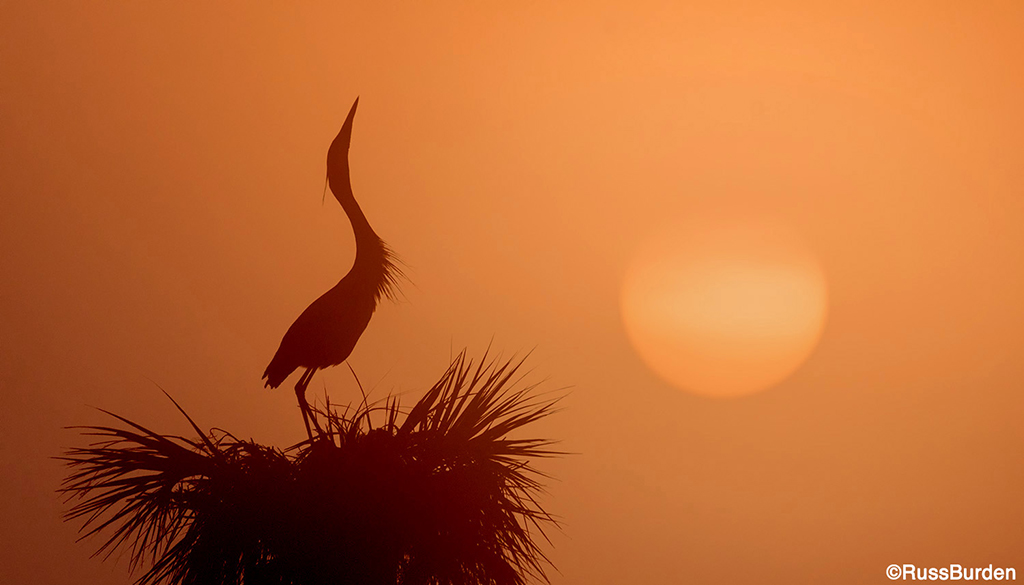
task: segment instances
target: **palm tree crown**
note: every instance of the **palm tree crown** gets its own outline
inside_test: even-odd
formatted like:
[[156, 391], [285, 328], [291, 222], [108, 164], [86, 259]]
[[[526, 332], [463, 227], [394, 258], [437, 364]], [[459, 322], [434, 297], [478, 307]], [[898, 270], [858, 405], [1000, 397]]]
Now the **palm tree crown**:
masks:
[[83, 535], [108, 534], [97, 554], [129, 549], [132, 571], [142, 563], [151, 565], [137, 583], [269, 584], [438, 585], [523, 585], [530, 576], [544, 580], [547, 561], [536, 541], [555, 520], [536, 502], [542, 476], [532, 467], [533, 460], [557, 454], [547, 439], [511, 438], [509, 434], [551, 413], [557, 400], [539, 400], [530, 387], [515, 389], [520, 362], [483, 360], [477, 366], [462, 353], [410, 411], [403, 410], [396, 398], [339, 412], [328, 407], [319, 413], [326, 425], [316, 438], [283, 451], [236, 438], [225, 432], [205, 434], [189, 418], [198, 438], [164, 436], [112, 413], [125, 427], [84, 427], [84, 434], [98, 438], [88, 447], [70, 449], [62, 459], [72, 468], [60, 491], [75, 502], [66, 518], [84, 520]]

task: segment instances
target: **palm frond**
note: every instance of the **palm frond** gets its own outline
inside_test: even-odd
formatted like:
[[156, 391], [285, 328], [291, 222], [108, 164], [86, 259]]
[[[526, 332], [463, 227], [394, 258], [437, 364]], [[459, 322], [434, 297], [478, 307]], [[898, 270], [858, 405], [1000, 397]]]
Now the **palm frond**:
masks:
[[469, 360], [464, 351], [408, 413], [396, 397], [340, 411], [329, 406], [317, 414], [325, 420], [321, 435], [285, 451], [238, 439], [227, 433], [202, 435], [194, 439], [163, 435], [107, 412], [127, 427], [80, 427], [84, 435], [99, 438], [88, 447], [70, 449], [63, 458], [71, 469], [60, 490], [74, 503], [65, 517], [83, 522], [83, 538], [101, 533], [107, 536], [96, 554], [128, 549], [133, 571], [147, 560], [150, 567], [138, 583], [303, 584], [333, 583], [435, 585], [522, 585], [531, 577], [544, 580], [548, 562], [537, 543], [545, 528], [558, 524], [537, 502], [544, 476], [531, 466], [534, 460], [559, 454], [550, 440], [509, 436], [554, 411], [557, 400], [538, 400], [532, 387], [516, 388], [521, 361]]

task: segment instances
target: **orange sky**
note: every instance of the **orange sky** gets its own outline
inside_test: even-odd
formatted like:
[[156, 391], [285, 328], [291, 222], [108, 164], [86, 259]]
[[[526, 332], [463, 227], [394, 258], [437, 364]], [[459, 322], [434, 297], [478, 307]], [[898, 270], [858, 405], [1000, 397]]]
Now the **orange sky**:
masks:
[[[107, 422], [89, 406], [105, 407], [166, 432], [189, 432], [151, 380], [171, 392], [199, 423], [285, 446], [305, 436], [291, 390], [264, 391], [259, 377], [293, 318], [346, 271], [354, 250], [348, 224], [331, 197], [321, 206], [326, 150], [356, 95], [361, 97], [351, 150], [354, 190], [371, 222], [410, 267], [405, 301], [379, 310], [349, 361], [376, 392], [421, 390], [445, 369], [451, 348], [536, 350], [529, 363], [551, 389], [572, 385], [565, 411], [536, 428], [578, 455], [543, 466], [556, 477], [547, 505], [564, 519], [564, 533], [553, 535], [556, 584], [680, 583], [881, 583], [887, 564], [1024, 566], [1024, 395], [1024, 108], [1024, 5], [1017, 2], [813, 3], [543, 2], [304, 4], [56, 3], [6, 3], [0, 13], [0, 428], [0, 583], [129, 583], [125, 565], [88, 559], [98, 542], [74, 544], [75, 526], [61, 524], [55, 489], [64, 470], [50, 458], [81, 439], [61, 426]], [[651, 228], [707, 211], [781, 216], [799, 231], [817, 256], [829, 283], [829, 317], [820, 344], [800, 371], [770, 391], [734, 400], [709, 399], [677, 391], [648, 371], [629, 346], [618, 312], [619, 286], [633, 250]], [[310, 387], [347, 401], [356, 395], [346, 367], [319, 373]]]

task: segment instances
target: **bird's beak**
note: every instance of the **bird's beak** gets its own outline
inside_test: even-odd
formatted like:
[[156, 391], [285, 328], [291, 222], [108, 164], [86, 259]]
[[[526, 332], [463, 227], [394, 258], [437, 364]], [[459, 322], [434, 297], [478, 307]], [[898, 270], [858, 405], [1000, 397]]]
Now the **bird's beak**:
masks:
[[328, 150], [328, 176], [336, 176], [340, 179], [342, 175], [346, 175], [347, 182], [348, 160], [347, 160], [351, 136], [353, 122], [357, 107], [359, 101], [357, 97], [351, 108], [345, 121], [341, 129]]
[[357, 96], [349, 112], [341, 130], [339, 136], [345, 135], [346, 139], [346, 147], [351, 136], [351, 131], [354, 118], [357, 108], [359, 99]]

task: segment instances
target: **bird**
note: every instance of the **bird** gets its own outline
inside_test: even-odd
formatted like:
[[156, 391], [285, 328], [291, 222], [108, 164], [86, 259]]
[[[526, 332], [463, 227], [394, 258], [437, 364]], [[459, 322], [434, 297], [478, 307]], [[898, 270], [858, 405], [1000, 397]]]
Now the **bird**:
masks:
[[382, 298], [394, 300], [403, 274], [391, 249], [373, 230], [355, 198], [351, 186], [348, 155], [354, 118], [359, 101], [358, 96], [327, 153], [327, 181], [331, 191], [346, 213], [355, 236], [356, 252], [352, 267], [337, 284], [310, 304], [287, 330], [278, 349], [264, 372], [265, 387], [276, 388], [297, 368], [306, 368], [294, 387], [308, 437], [312, 442], [311, 419], [319, 434], [320, 428], [305, 398], [306, 387], [317, 370], [341, 364], [347, 360], [365, 329]]

